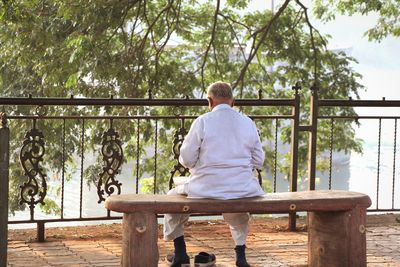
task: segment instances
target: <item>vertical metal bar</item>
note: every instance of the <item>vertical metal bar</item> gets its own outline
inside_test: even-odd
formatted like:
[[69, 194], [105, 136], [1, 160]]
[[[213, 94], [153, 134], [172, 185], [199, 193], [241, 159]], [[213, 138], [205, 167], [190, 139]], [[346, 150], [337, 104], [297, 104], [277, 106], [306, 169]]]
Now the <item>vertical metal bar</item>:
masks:
[[316, 163], [317, 138], [317, 132], [318, 100], [318, 89], [315, 84], [311, 88], [312, 94], [310, 104], [310, 123], [309, 144], [308, 167], [308, 182], [309, 180], [308, 189], [311, 190], [315, 190]]
[[278, 147], [277, 149], [278, 137], [278, 120], [276, 117], [275, 122], [275, 130], [274, 147], [274, 170], [273, 187], [273, 192], [276, 192], [276, 188], [277, 174], [277, 153]]
[[140, 148], [140, 119], [137, 119], [137, 139], [136, 148], [137, 152], [136, 171], [136, 194], [138, 194], [139, 190], [139, 166]]
[[378, 138], [378, 152], [377, 169], [377, 187], [376, 204], [376, 209], [378, 209], [379, 205], [379, 193], [380, 175], [380, 165], [381, 147], [381, 124], [382, 120], [380, 117], [379, 121]]
[[392, 190], [392, 209], [394, 209], [395, 191], [396, 173], [395, 175], [396, 167], [396, 157], [397, 139], [397, 118], [395, 119], [394, 128], [394, 142], [393, 159], [393, 173]]
[[[300, 96], [299, 94], [300, 86], [297, 85], [292, 88], [295, 90], [294, 105], [292, 109], [292, 113], [293, 119], [292, 123], [291, 144], [291, 162], [290, 175], [291, 173], [290, 180], [290, 192], [297, 192], [298, 168], [298, 154], [299, 142], [300, 120]], [[296, 213], [292, 211], [289, 215], [289, 225], [288, 227], [290, 231], [296, 231]]]
[[7, 126], [7, 122], [6, 117], [4, 113], [0, 114], [1, 118], [0, 139], [0, 266], [7, 266], [7, 257], [8, 223], [8, 205], [9, 183], [9, 150], [10, 134], [9, 129]]
[[81, 166], [80, 185], [80, 218], [82, 218], [82, 214], [83, 198], [83, 185], [84, 167], [84, 151], [85, 133], [85, 119], [82, 119], [81, 139]]
[[65, 218], [64, 217], [64, 202], [65, 184], [65, 148], [66, 144], [65, 143], [66, 125], [66, 120], [64, 117], [63, 121], [62, 138], [62, 176], [61, 187], [62, 185], [61, 192], [61, 219]]
[[157, 193], [157, 189], [156, 191], [157, 185], [157, 163], [158, 145], [158, 121], [156, 118], [155, 123], [155, 136], [154, 153], [154, 181], [153, 186], [154, 184], [153, 193], [155, 194]]
[[331, 118], [331, 122], [330, 137], [330, 147], [329, 164], [329, 190], [331, 190], [332, 186], [332, 171], [333, 153], [333, 142], [334, 124], [334, 120], [335, 119]]
[[290, 191], [292, 192], [296, 192], [297, 190], [298, 168], [298, 152], [299, 138], [300, 110], [300, 97], [298, 91], [299, 90], [296, 90], [294, 102], [295, 102], [294, 106], [292, 109], [293, 122], [292, 122], [291, 145], [291, 162], [290, 175], [291, 173], [290, 180]]

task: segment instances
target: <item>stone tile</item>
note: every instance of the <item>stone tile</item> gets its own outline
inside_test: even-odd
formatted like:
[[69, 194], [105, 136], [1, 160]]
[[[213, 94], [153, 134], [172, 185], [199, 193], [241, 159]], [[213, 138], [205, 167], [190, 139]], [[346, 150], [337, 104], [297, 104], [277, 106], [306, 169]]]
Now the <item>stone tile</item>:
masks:
[[[28, 243], [21, 241], [10, 241], [8, 245], [8, 267], [21, 266], [78, 266], [82, 267], [105, 266], [120, 266], [120, 257], [122, 250], [121, 239], [106, 238], [98, 240], [74, 240], [70, 239], [40, 243]], [[270, 267], [279, 266], [307, 266], [307, 232], [264, 232], [262, 222], [258, 221], [251, 226], [247, 246], [248, 261], [255, 267], [266, 266]], [[234, 245], [230, 237], [229, 229], [226, 224], [212, 223], [200, 223], [191, 225], [186, 230], [187, 249], [192, 258], [201, 250], [217, 254], [217, 267], [229, 267], [234, 266]], [[400, 226], [377, 226], [367, 228], [367, 256], [368, 266], [400, 266]], [[168, 266], [165, 260], [165, 255], [173, 250], [173, 243], [163, 241], [160, 234], [159, 245], [160, 258], [159, 266], [163, 267]]]

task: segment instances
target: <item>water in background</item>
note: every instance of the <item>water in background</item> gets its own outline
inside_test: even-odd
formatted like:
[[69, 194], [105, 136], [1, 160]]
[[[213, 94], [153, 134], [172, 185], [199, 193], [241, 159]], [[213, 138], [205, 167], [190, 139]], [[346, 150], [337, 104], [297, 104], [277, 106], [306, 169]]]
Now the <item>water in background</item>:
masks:
[[[396, 164], [400, 153], [394, 154], [398, 146], [394, 147], [394, 120], [382, 120], [382, 127], [381, 136], [379, 178], [378, 175], [378, 121], [373, 121], [361, 122], [361, 126], [356, 131], [357, 137], [364, 140], [362, 154], [355, 153], [347, 154], [340, 152], [333, 153], [332, 179], [331, 182], [332, 189], [348, 190], [361, 192], [369, 195], [372, 201], [372, 209], [378, 208], [383, 209], [400, 208], [400, 188], [399, 167], [400, 163]], [[98, 203], [97, 189], [94, 185], [88, 186], [85, 181], [82, 184], [82, 207], [80, 203], [81, 186], [80, 175], [76, 175], [69, 181], [65, 183], [64, 214], [64, 218], [92, 217], [105, 216], [107, 213], [103, 206], [104, 202]], [[135, 170], [136, 166], [136, 162], [129, 162], [122, 165], [122, 173], [115, 178], [122, 183], [122, 193], [135, 193], [136, 181]], [[329, 189], [329, 172], [317, 173], [316, 189]], [[283, 174], [277, 174], [277, 192], [288, 191], [289, 186], [289, 182], [283, 178]], [[15, 216], [9, 216], [9, 221], [24, 220], [29, 220], [29, 209], [24, 211], [16, 212]], [[59, 218], [59, 216], [47, 215], [40, 211], [38, 206], [35, 211], [35, 219], [45, 219]], [[299, 184], [299, 191], [308, 189], [306, 179]], [[94, 159], [85, 156], [84, 168], [88, 167]], [[92, 222], [68, 222], [69, 225], [80, 224], [88, 224]], [[60, 196], [55, 200], [61, 205]], [[78, 166], [75, 173], [80, 174], [80, 169]], [[16, 227], [21, 227], [18, 225], [11, 225], [11, 228]], [[53, 183], [58, 181], [50, 181], [49, 184]], [[113, 213], [110, 215], [117, 215], [117, 213]], [[53, 225], [59, 225], [57, 222]]]

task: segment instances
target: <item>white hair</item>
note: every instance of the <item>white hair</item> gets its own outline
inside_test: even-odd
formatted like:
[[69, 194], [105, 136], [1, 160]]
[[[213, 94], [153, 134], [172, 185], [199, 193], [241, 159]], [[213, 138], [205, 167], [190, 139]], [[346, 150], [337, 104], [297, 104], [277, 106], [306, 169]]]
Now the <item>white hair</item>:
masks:
[[227, 83], [220, 81], [213, 83], [208, 87], [208, 94], [211, 96], [216, 98], [233, 99], [233, 96], [231, 86]]

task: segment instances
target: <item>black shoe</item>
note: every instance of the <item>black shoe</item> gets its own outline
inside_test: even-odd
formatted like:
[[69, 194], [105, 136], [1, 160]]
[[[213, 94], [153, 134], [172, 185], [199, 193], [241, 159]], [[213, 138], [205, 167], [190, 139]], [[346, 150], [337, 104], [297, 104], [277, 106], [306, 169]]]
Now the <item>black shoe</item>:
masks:
[[213, 266], [216, 262], [216, 258], [214, 254], [209, 254], [205, 252], [200, 252], [199, 254], [195, 256], [194, 260], [195, 264], [195, 267], [206, 267]]
[[236, 246], [235, 248], [236, 256], [236, 266], [239, 267], [250, 267], [250, 266], [247, 262], [245, 254], [245, 250], [246, 246], [244, 245], [240, 246]]
[[239, 267], [251, 267], [247, 262], [245, 258], [244, 261], [236, 261], [236, 266]]
[[190, 259], [188, 255], [185, 255], [183, 258], [175, 257], [175, 254], [173, 253], [167, 255], [166, 259], [169, 264], [170, 267], [190, 267]]

